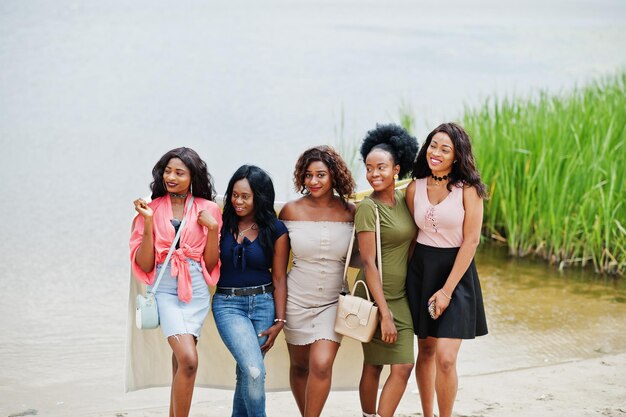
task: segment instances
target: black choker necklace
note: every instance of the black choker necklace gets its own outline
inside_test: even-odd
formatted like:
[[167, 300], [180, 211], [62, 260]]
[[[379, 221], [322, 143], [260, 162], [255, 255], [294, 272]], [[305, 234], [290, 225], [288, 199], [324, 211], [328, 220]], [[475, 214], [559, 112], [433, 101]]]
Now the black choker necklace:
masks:
[[171, 196], [175, 198], [186, 199], [188, 195], [188, 193], [183, 194], [169, 193], [170, 195]]
[[450, 179], [450, 175], [448, 174], [441, 177], [439, 177], [433, 174], [431, 174], [431, 176], [435, 181], [439, 182], [444, 181]]

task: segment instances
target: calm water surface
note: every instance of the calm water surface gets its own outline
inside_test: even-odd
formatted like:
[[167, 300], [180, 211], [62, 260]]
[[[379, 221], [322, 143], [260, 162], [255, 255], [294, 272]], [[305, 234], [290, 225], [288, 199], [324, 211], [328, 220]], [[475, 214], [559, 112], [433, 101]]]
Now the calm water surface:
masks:
[[[529, 94], [539, 88], [558, 91], [626, 66], [626, 3], [619, 1], [448, 2], [441, 4], [423, 1], [276, 1], [234, 5], [230, 2], [186, 2], [184, 7], [161, 1], [107, 2], [5, 0], [0, 3], [0, 164], [3, 174], [0, 204], [1, 267], [0, 280], [0, 416], [33, 408], [41, 410], [94, 410], [124, 403], [121, 391], [128, 281], [128, 236], [133, 199], [147, 194], [152, 165], [165, 150], [184, 145], [197, 149], [209, 166], [221, 195], [232, 172], [242, 163], [257, 163], [273, 175], [279, 200], [292, 198], [291, 175], [295, 159], [306, 146], [334, 142], [343, 111], [346, 138], [359, 138], [377, 123], [395, 120], [401, 102], [410, 103], [417, 117], [417, 133], [420, 138], [441, 120], [459, 117], [465, 104], [479, 103], [486, 95]], [[469, 375], [626, 351], [625, 287], [583, 274], [554, 274], [542, 264], [511, 260], [497, 250], [483, 250], [478, 258], [489, 318], [490, 336], [463, 345], [461, 372]]]

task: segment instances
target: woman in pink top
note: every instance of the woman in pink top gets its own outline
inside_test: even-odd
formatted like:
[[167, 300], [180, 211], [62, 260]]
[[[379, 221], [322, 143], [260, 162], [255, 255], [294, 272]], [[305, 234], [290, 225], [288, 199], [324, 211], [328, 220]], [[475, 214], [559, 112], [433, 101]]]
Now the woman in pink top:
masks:
[[[156, 297], [161, 329], [173, 351], [172, 360], [173, 376], [169, 417], [188, 417], [198, 362], [196, 347], [202, 325], [209, 310], [210, 300], [208, 285], [215, 285], [219, 277], [219, 231], [222, 223], [220, 209], [214, 202], [214, 189], [205, 162], [190, 148], [178, 148], [168, 152], [157, 162], [152, 171], [154, 180], [150, 186], [152, 193], [150, 204], [140, 198], [133, 202], [138, 213], [134, 221], [130, 244], [130, 253], [133, 276], [141, 282], [152, 286], [161, 268], [166, 268], [163, 277], [156, 291]], [[162, 265], [184, 217], [187, 219], [169, 264]], [[195, 198], [187, 211], [187, 202], [191, 195]]]
[[471, 339], [488, 333], [480, 285], [474, 261], [474, 255], [480, 239], [483, 211], [483, 200], [487, 194], [475, 165], [469, 137], [462, 127], [453, 123], [443, 123], [429, 134], [416, 159], [412, 176], [415, 180], [407, 187], [406, 200], [418, 228], [418, 235], [407, 278], [407, 291], [419, 350], [416, 366], [416, 375], [424, 417], [433, 417], [435, 392], [437, 396], [440, 417], [451, 417], [458, 384], [456, 362], [462, 339]]

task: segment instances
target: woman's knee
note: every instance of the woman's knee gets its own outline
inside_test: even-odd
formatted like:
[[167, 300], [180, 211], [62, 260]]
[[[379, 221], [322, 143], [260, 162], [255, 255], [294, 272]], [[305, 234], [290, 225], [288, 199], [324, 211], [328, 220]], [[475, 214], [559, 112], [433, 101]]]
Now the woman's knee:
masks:
[[364, 364], [363, 369], [363, 376], [370, 377], [379, 378], [381, 373], [383, 369], [383, 365]]
[[190, 353], [188, 354], [184, 354], [180, 355], [177, 359], [177, 372], [184, 372], [188, 376], [192, 376], [196, 374], [198, 366], [198, 359], [196, 355]]
[[292, 362], [290, 366], [290, 372], [298, 377], [306, 377], [309, 373], [309, 366], [306, 364], [299, 362]]
[[264, 367], [263, 363], [259, 364], [255, 363], [249, 363], [247, 364], [242, 364], [240, 367], [240, 371], [239, 375], [244, 378], [244, 379], [253, 383], [264, 382], [266, 373], [265, 367]]
[[429, 361], [434, 359], [436, 354], [436, 343], [420, 342], [418, 350], [418, 361]]
[[455, 372], [456, 368], [457, 355], [450, 353], [443, 352], [439, 352], [436, 357], [437, 369], [441, 372], [446, 373]]
[[309, 369], [309, 356], [301, 353], [290, 352], [290, 372], [295, 375], [300, 377], [308, 375]]
[[391, 375], [400, 379], [408, 380], [410, 378], [413, 368], [413, 364], [398, 364], [396, 365], [392, 365], [391, 368]]
[[332, 368], [333, 364], [332, 360], [312, 360], [310, 366], [309, 373], [318, 379], [327, 379], [331, 378], [332, 374]]
[[183, 335], [177, 335], [171, 336], [168, 340], [173, 350], [172, 366], [177, 374], [183, 373], [185, 375], [190, 377], [196, 375], [198, 364], [198, 359], [194, 336], [185, 334]]

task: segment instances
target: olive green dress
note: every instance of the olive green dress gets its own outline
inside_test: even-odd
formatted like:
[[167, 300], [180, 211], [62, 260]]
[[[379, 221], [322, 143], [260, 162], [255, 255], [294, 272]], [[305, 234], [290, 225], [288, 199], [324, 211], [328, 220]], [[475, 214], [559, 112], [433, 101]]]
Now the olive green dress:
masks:
[[[375, 207], [378, 207], [380, 217], [383, 272], [383, 289], [386, 301], [393, 315], [394, 323], [398, 332], [398, 338], [395, 344], [388, 344], [381, 341], [380, 325], [370, 343], [362, 343], [365, 363], [377, 365], [414, 363], [414, 340], [412, 318], [406, 293], [406, 284], [408, 253], [409, 247], [416, 234], [416, 227], [401, 191], [396, 191], [395, 198], [395, 206], [391, 207], [379, 201], [368, 197], [361, 202], [357, 209], [355, 217], [356, 232], [375, 231], [376, 219]], [[357, 276], [357, 280], [366, 280], [362, 269]], [[364, 296], [364, 292], [360, 286], [360, 291], [359, 295]]]

